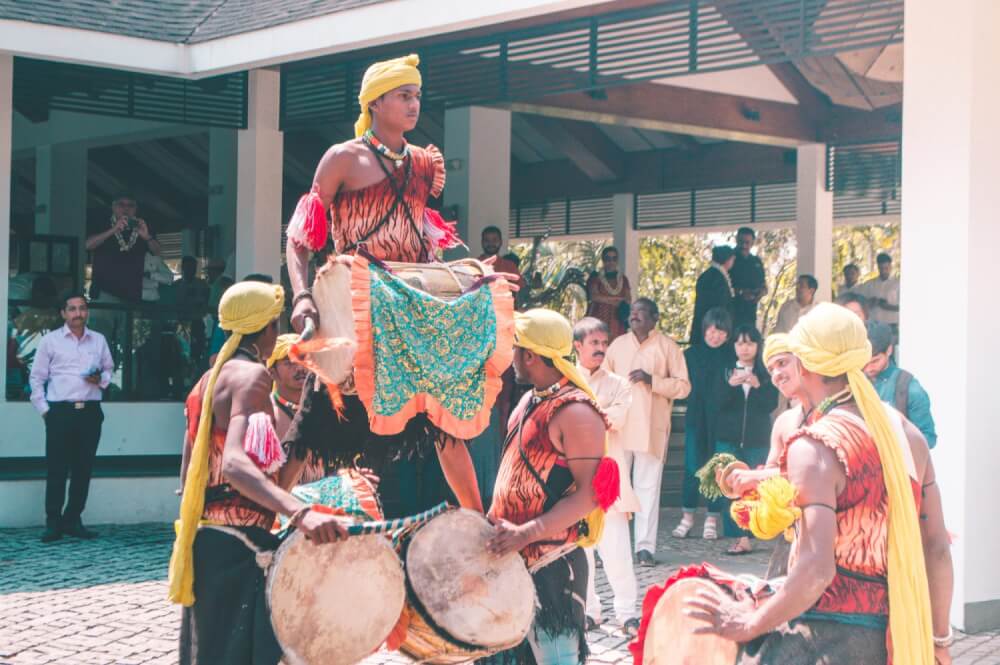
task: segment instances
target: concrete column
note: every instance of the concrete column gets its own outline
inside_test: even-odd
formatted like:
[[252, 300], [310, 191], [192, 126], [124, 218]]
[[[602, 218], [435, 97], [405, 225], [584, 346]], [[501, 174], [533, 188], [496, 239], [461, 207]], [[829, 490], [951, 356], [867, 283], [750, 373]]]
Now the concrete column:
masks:
[[235, 247], [237, 208], [237, 129], [210, 128], [209, 133], [209, 182], [208, 223], [219, 241], [209, 252], [209, 258], [219, 258], [229, 261], [228, 268], [231, 277], [234, 270], [232, 259]]
[[[494, 225], [504, 230], [506, 241], [510, 212], [510, 158], [511, 116], [509, 111], [479, 107], [464, 107], [445, 110], [445, 158], [449, 168], [444, 193], [445, 206], [455, 206], [458, 213], [458, 229], [461, 237], [468, 245], [473, 256], [481, 255], [481, 233], [484, 228]], [[464, 256], [464, 251], [449, 252], [449, 259]]]
[[797, 213], [796, 230], [798, 274], [811, 274], [818, 280], [818, 289], [815, 297], [818, 302], [830, 301], [833, 258], [833, 193], [826, 190], [826, 146], [822, 144], [808, 144], [797, 148], [796, 199]]
[[[7, 344], [8, 297], [9, 287], [8, 282], [10, 270], [9, 261], [10, 239], [11, 187], [13, 92], [13, 55], [0, 53], [0, 318], [4, 326], [4, 344]], [[6, 352], [0, 355], [0, 375], [6, 382]], [[0, 402], [5, 400], [6, 391], [0, 391]]]
[[86, 255], [84, 244], [87, 234], [86, 216], [87, 208], [87, 147], [79, 143], [65, 144], [41, 145], [36, 148], [35, 233], [75, 237], [78, 241], [77, 250], [77, 284], [83, 286], [83, 272]]
[[281, 208], [283, 157], [282, 132], [278, 129], [280, 97], [280, 74], [277, 70], [259, 69], [250, 72], [249, 89], [248, 129], [240, 131], [238, 139], [236, 265], [236, 275], [238, 279], [251, 272], [271, 274], [277, 282], [280, 278], [281, 256]]
[[939, 439], [933, 457], [949, 530], [959, 535], [952, 547], [956, 575], [952, 617], [954, 625], [969, 632], [1000, 628], [1000, 527], [990, 507], [997, 492], [996, 469], [1000, 468], [1000, 448], [996, 444], [996, 377], [992, 363], [1000, 330], [1000, 311], [989, 287], [995, 282], [996, 249], [1000, 242], [996, 211], [1000, 206], [1000, 165], [995, 158], [1000, 148], [1000, 126], [996, 121], [1000, 90], [995, 84], [996, 71], [1000, 68], [1000, 43], [995, 40], [994, 27], [1000, 24], [1000, 4], [989, 0], [943, 3], [907, 0], [905, 8], [903, 150], [902, 174], [904, 197], [902, 209], [901, 365], [917, 376], [930, 395]]
[[613, 195], [613, 245], [619, 250], [619, 266], [631, 284], [633, 298], [638, 297], [639, 293], [639, 260], [640, 238], [638, 232], [634, 227], [635, 197], [632, 193]]

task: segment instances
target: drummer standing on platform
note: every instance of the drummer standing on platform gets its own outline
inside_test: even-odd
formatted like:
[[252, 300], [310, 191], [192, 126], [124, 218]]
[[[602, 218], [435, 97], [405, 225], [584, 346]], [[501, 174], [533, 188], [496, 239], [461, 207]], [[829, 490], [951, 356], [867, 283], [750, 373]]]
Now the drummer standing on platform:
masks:
[[639, 298], [631, 306], [630, 331], [613, 341], [607, 352], [604, 368], [632, 382], [632, 402], [620, 433], [625, 449], [625, 464], [622, 473], [632, 472], [632, 484], [641, 506], [635, 517], [635, 547], [638, 563], [645, 566], [654, 565], [659, 513], [661, 480], [670, 430], [673, 401], [687, 396], [691, 388], [684, 356], [676, 342], [655, 329], [659, 317], [658, 306], [649, 298]]
[[[416, 128], [421, 108], [421, 78], [416, 54], [371, 65], [364, 75], [359, 95], [360, 115], [355, 125], [356, 138], [329, 148], [318, 163], [311, 192], [301, 199], [288, 229], [287, 266], [294, 295], [291, 322], [296, 331], [302, 332], [306, 318], [318, 323], [320, 317], [307, 282], [309, 254], [323, 249], [331, 232], [337, 254], [354, 254], [361, 243], [377, 260], [416, 263], [436, 262], [438, 251], [460, 245], [455, 229], [426, 207], [427, 198], [441, 195], [445, 180], [444, 158], [434, 145], [421, 148], [408, 144], [403, 134]], [[351, 436], [328, 436], [340, 423], [325, 390], [309, 377], [299, 411], [285, 440], [293, 447], [315, 448], [335, 464], [352, 460], [367, 449], [370, 433], [356, 432]], [[483, 511], [469, 450], [463, 441], [439, 431], [435, 435], [442, 472], [462, 507]], [[417, 444], [403, 436], [379, 447], [402, 447], [404, 456], [413, 452]], [[348, 415], [360, 410], [356, 396], [346, 395]], [[327, 222], [327, 211], [332, 215], [332, 225]]]
[[[581, 372], [594, 392], [610, 424], [608, 436], [608, 454], [616, 460], [620, 469], [625, 467], [625, 451], [621, 435], [631, 401], [631, 385], [628, 380], [601, 368], [610, 342], [608, 325], [594, 317], [586, 317], [576, 324], [573, 331], [575, 352]], [[620, 499], [606, 514], [603, 535], [596, 548], [604, 565], [604, 570], [613, 592], [613, 603], [616, 619], [628, 634], [635, 634], [640, 626], [636, 609], [637, 583], [633, 567], [628, 515], [639, 511], [639, 502], [632, 489], [628, 474], [620, 474]], [[600, 599], [596, 592], [593, 550], [588, 548], [586, 552], [589, 566], [587, 607], [588, 615], [595, 623], [600, 623], [601, 613]]]
[[563, 665], [583, 663], [586, 656], [584, 599], [586, 595], [587, 565], [585, 554], [577, 545], [581, 520], [591, 514], [599, 504], [592, 485], [603, 454], [607, 424], [585, 379], [568, 357], [572, 352], [573, 332], [568, 320], [551, 310], [535, 309], [516, 316], [514, 367], [518, 382], [532, 386], [513, 412], [489, 516], [497, 526], [497, 535], [487, 544], [490, 551], [498, 555], [519, 550], [533, 575], [540, 606], [527, 642], [537, 665]]

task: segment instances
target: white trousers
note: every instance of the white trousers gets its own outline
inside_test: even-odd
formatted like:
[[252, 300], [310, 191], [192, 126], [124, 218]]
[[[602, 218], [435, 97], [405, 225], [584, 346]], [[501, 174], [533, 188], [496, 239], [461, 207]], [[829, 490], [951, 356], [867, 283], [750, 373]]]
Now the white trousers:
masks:
[[[596, 548], [601, 557], [606, 575], [612, 590], [614, 611], [616, 620], [621, 623], [639, 616], [636, 606], [638, 596], [637, 583], [633, 567], [628, 520], [625, 514], [615, 511], [606, 514], [603, 535]], [[600, 623], [601, 617], [601, 602], [596, 590], [593, 548], [583, 548], [588, 559], [587, 615]]]
[[657, 533], [660, 510], [660, 496], [664, 462], [655, 455], [634, 451], [625, 451], [626, 468], [632, 467], [632, 485], [640, 504], [640, 511], [634, 515], [635, 545], [635, 552], [644, 550], [652, 553], [656, 552]]

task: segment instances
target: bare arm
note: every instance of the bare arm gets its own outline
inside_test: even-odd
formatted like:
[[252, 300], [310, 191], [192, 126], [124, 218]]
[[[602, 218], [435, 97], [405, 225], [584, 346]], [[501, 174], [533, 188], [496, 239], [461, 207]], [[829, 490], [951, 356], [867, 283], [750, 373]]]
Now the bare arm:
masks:
[[502, 521], [497, 528], [497, 534], [488, 544], [488, 550], [500, 555], [510, 551], [518, 551], [534, 542], [545, 539], [560, 533], [588, 515], [598, 505], [591, 484], [604, 450], [605, 426], [603, 419], [592, 407], [583, 403], [574, 403], [561, 408], [549, 423], [550, 438], [561, 447], [574, 480], [574, 490], [559, 500], [552, 509], [538, 517], [521, 525], [513, 525]]
[[442, 440], [436, 448], [440, 464], [447, 483], [454, 493], [461, 507], [480, 512], [484, 512], [475, 471], [467, 445], [464, 441], [452, 437], [441, 432]]
[[185, 434], [183, 438], [182, 451], [182, 457], [180, 471], [180, 487], [179, 492], [182, 494], [190, 461], [190, 455], [189, 448], [191, 444], [189, 434], [185, 428]]

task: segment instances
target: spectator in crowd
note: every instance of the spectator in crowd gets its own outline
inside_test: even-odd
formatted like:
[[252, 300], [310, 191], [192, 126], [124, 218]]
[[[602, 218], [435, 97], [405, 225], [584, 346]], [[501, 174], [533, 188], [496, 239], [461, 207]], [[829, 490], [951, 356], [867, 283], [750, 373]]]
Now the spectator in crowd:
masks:
[[518, 262], [512, 260], [506, 255], [502, 257], [499, 253], [503, 247], [503, 238], [501, 230], [496, 226], [488, 226], [482, 231], [481, 238], [483, 251], [478, 260], [483, 261], [491, 257], [496, 257], [493, 267], [496, 272], [511, 274], [517, 276], [517, 285], [524, 286], [524, 279], [520, 274]]
[[735, 253], [732, 247], [725, 245], [713, 247], [712, 254], [712, 262], [709, 268], [700, 275], [696, 283], [696, 290], [693, 321], [690, 336], [691, 343], [702, 343], [702, 321], [706, 313], [714, 307], [721, 307], [732, 313], [734, 293], [729, 273], [735, 263]]
[[927, 442], [929, 448], [934, 448], [937, 440], [935, 425], [931, 412], [929, 396], [920, 383], [911, 373], [897, 366], [893, 359], [893, 332], [889, 325], [876, 321], [869, 321], [867, 325], [868, 338], [872, 346], [872, 358], [864, 369], [865, 374], [871, 379], [881, 400], [892, 405], [920, 430]]
[[837, 303], [848, 309], [857, 315], [863, 321], [868, 322], [868, 316], [867, 301], [865, 297], [856, 291], [850, 291], [837, 297]]
[[93, 252], [91, 298], [109, 302], [137, 302], [142, 299], [144, 266], [147, 253], [159, 256], [160, 246], [146, 221], [137, 217], [137, 204], [134, 196], [124, 193], [114, 197], [109, 228], [88, 237], [85, 243], [86, 250]]
[[158, 302], [161, 298], [161, 287], [168, 287], [174, 282], [174, 274], [160, 257], [148, 252], [144, 258], [142, 281], [142, 302]]
[[632, 402], [620, 433], [626, 452], [623, 473], [631, 472], [633, 487], [639, 499], [640, 507], [635, 516], [635, 549], [640, 565], [654, 565], [662, 472], [670, 430], [673, 401], [687, 396], [691, 390], [684, 356], [676, 342], [656, 330], [659, 314], [656, 303], [648, 298], [639, 298], [631, 306], [630, 331], [613, 341], [608, 349], [605, 366], [608, 371], [627, 378], [632, 384]]
[[630, 312], [631, 294], [631, 287], [627, 278], [619, 269], [619, 252], [617, 248], [610, 246], [604, 248], [601, 253], [602, 270], [591, 273], [586, 288], [588, 302], [587, 315], [603, 321], [608, 325], [612, 341], [626, 331]]
[[767, 292], [765, 272], [762, 261], [758, 256], [751, 253], [756, 237], [753, 228], [743, 227], [737, 231], [735, 260], [731, 272], [732, 286], [736, 296], [733, 305], [733, 322], [736, 327], [744, 325], [756, 326], [758, 305], [760, 301]]
[[894, 333], [898, 334], [899, 310], [899, 279], [892, 276], [892, 257], [886, 253], [880, 253], [877, 257], [878, 276], [863, 284], [863, 295], [867, 296], [870, 316], [872, 320], [889, 324]]
[[795, 297], [786, 301], [779, 310], [774, 332], [789, 332], [801, 317], [810, 311], [815, 305], [815, 293], [818, 288], [818, 281], [812, 275], [800, 275], [797, 280]]
[[[686, 538], [694, 525], [694, 516], [700, 500], [699, 482], [694, 473], [708, 461], [714, 448], [715, 438], [715, 418], [718, 406], [716, 397], [710, 393], [716, 378], [722, 376], [727, 368], [732, 366], [732, 346], [727, 343], [732, 335], [732, 322], [729, 312], [725, 308], [717, 307], [708, 311], [702, 321], [702, 344], [693, 344], [683, 352], [691, 383], [685, 415], [685, 447], [684, 474], [682, 484], [682, 518], [671, 534], [677, 538]], [[717, 516], [710, 513], [706, 521], [706, 528], [710, 523], [712, 527], [703, 532], [703, 537], [717, 536]]]
[[837, 287], [837, 295], [838, 299], [850, 293], [860, 292], [860, 269], [856, 264], [851, 263], [844, 266], [842, 273], [845, 281]]
[[181, 277], [172, 284], [174, 293], [173, 300], [177, 305], [202, 308], [207, 305], [209, 298], [209, 286], [206, 281], [198, 277], [198, 262], [194, 256], [184, 256], [181, 261]]
[[[608, 324], [594, 317], [586, 317], [574, 326], [574, 349], [580, 371], [594, 392], [610, 424], [608, 435], [608, 453], [623, 469], [625, 465], [625, 448], [621, 435], [631, 403], [631, 387], [628, 380], [609, 371], [602, 366], [610, 343]], [[635, 635], [639, 624], [636, 606], [638, 596], [637, 583], [633, 567], [628, 515], [639, 511], [639, 504], [629, 481], [627, 473], [620, 474], [620, 497], [606, 514], [603, 535], [596, 548], [604, 565], [604, 570], [612, 590], [615, 617], [628, 634]], [[601, 605], [594, 582], [594, 557], [592, 547], [584, 550], [589, 560], [587, 608], [588, 628], [601, 623]]]
[[[45, 497], [46, 527], [42, 537], [42, 542], [54, 542], [65, 534], [86, 539], [94, 538], [97, 534], [83, 526], [81, 516], [85, 508], [94, 460], [100, 437], [104, 416], [101, 407], [102, 392], [109, 384], [114, 366], [108, 345], [103, 335], [87, 328], [88, 304], [82, 292], [71, 292], [62, 297], [60, 311], [66, 325], [44, 336], [35, 355], [30, 374], [31, 402], [45, 422], [47, 479]], [[67, 475], [69, 479], [69, 496], [67, 502], [66, 491]]]
[[[729, 453], [744, 462], [752, 469], [765, 463], [769, 454], [771, 427], [771, 414], [778, 405], [778, 394], [762, 361], [763, 342], [760, 332], [754, 327], [744, 326], [736, 329], [733, 336], [736, 361], [723, 375], [715, 379], [720, 399], [716, 416], [714, 453]], [[724, 537], [739, 537], [738, 541], [726, 552], [732, 556], [752, 552], [750, 537], [736, 525], [730, 515], [730, 501], [724, 497], [714, 501], [710, 511], [722, 515]]]

